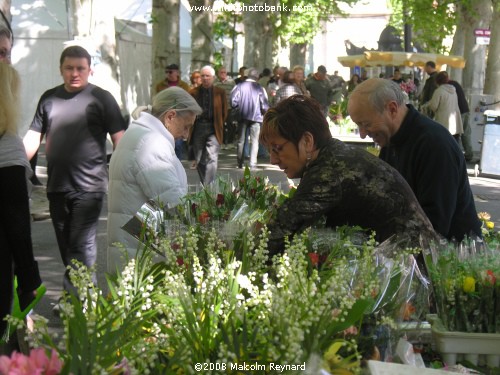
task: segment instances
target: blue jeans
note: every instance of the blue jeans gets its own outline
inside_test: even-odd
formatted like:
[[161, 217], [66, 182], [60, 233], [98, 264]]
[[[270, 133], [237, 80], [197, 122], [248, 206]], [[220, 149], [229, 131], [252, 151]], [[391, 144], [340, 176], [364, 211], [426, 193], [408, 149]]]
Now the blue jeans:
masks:
[[220, 145], [215, 135], [214, 131], [213, 124], [199, 121], [195, 123], [195, 127], [192, 136], [191, 140], [194, 156], [197, 163], [197, 170], [202, 184], [207, 185], [214, 181], [215, 179], [218, 166], [218, 156], [220, 149]]
[[[101, 211], [105, 192], [83, 192], [71, 191], [73, 192], [47, 193], [51, 217], [53, 224], [60, 253], [64, 266], [72, 265], [72, 260], [76, 260], [88, 267], [95, 265], [97, 254], [97, 243], [96, 238], [99, 218]], [[63, 282], [64, 291], [65, 290], [76, 294], [76, 290], [70, 281], [68, 269], [65, 271]], [[96, 285], [96, 277], [95, 274], [91, 277]]]
[[243, 167], [244, 157], [244, 147], [247, 136], [247, 129], [249, 129], [250, 133], [251, 150], [250, 151], [250, 167], [255, 167], [257, 163], [257, 158], [259, 146], [260, 123], [247, 120], [241, 120], [238, 124], [238, 133], [237, 156], [237, 162], [239, 167]]

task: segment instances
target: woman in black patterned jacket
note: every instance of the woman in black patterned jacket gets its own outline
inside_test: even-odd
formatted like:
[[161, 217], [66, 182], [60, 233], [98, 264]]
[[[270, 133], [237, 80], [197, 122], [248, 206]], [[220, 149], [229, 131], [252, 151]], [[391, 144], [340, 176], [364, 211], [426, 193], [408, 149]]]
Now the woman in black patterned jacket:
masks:
[[269, 248], [271, 255], [284, 251], [284, 238], [304, 230], [326, 216], [326, 226], [333, 228], [344, 225], [358, 226], [370, 230], [375, 230], [377, 241], [383, 241], [394, 235], [406, 239], [409, 246], [422, 246], [422, 240], [432, 240], [437, 238], [432, 226], [404, 178], [388, 164], [363, 149], [348, 145], [332, 137], [327, 123], [318, 104], [313, 100], [301, 95], [297, 95], [284, 100], [266, 113], [260, 136], [261, 142], [269, 148], [271, 163], [280, 167], [290, 179], [301, 178], [300, 183], [295, 194], [280, 206], [277, 213], [268, 225], [270, 231]]

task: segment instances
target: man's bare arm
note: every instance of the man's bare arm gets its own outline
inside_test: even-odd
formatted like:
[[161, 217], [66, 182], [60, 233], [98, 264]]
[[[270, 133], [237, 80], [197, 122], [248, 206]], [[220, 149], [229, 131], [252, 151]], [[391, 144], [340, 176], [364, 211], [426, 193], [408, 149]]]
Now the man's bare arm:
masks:
[[38, 149], [40, 145], [42, 137], [41, 138], [41, 133], [37, 132], [33, 130], [29, 130], [26, 134], [23, 139], [24, 147], [25, 147], [28, 159], [29, 161], [34, 156]]

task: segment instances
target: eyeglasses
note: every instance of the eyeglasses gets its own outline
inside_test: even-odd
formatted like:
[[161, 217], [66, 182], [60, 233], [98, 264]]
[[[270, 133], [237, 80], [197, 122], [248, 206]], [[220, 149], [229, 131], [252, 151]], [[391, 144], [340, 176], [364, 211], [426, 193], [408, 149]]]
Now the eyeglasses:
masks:
[[275, 154], [279, 154], [283, 149], [286, 144], [290, 142], [291, 141], [285, 141], [284, 143], [280, 144], [271, 144], [270, 147], [271, 152], [273, 152]]
[[165, 72], [166, 74], [170, 74], [177, 71], [173, 70], [166, 70]]

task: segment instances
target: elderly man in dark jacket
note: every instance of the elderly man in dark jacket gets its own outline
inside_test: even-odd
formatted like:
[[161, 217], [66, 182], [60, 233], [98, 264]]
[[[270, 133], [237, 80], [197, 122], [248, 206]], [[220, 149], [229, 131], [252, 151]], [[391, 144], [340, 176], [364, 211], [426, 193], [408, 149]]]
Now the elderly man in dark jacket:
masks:
[[244, 159], [244, 147], [247, 128], [250, 129], [251, 150], [250, 153], [250, 169], [256, 169], [258, 151], [259, 147], [259, 136], [264, 114], [269, 108], [267, 93], [257, 81], [259, 76], [259, 71], [254, 68], [249, 68], [247, 74], [247, 80], [237, 85], [233, 90], [231, 96], [231, 106], [238, 109], [238, 133], [237, 158], [238, 168], [242, 168]]
[[403, 95], [398, 85], [390, 80], [372, 78], [358, 85], [351, 94], [348, 105], [348, 110], [352, 120], [358, 125], [361, 138], [368, 136], [381, 147], [380, 157], [400, 172], [409, 184], [436, 231], [448, 239], [462, 241], [465, 236], [481, 237], [481, 224], [478, 218], [472, 192], [469, 183], [464, 156], [455, 140], [446, 128], [420, 113], [412, 105], [405, 105]]

